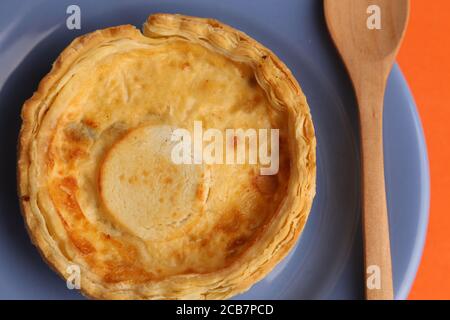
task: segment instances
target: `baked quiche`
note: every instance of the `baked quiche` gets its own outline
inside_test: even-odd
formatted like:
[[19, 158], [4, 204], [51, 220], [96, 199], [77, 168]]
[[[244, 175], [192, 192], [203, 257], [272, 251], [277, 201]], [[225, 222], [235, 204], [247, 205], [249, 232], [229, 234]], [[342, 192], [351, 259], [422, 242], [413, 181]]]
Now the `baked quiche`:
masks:
[[[67, 280], [74, 265], [80, 269], [81, 292], [90, 297], [104, 299], [225, 299], [245, 291], [271, 271], [294, 246], [306, 222], [315, 192], [315, 135], [307, 101], [292, 73], [272, 52], [245, 34], [215, 20], [169, 14], [154, 14], [147, 19], [142, 32], [129, 24], [100, 30], [75, 39], [60, 55], [33, 95], [23, 106], [18, 159], [18, 180], [20, 203], [31, 239], [49, 265]], [[173, 133], [178, 127], [192, 133], [195, 122], [201, 122], [204, 130], [211, 128], [220, 132], [230, 129], [276, 129], [278, 133], [278, 166], [275, 174], [261, 174], [262, 163], [203, 162], [177, 163], [173, 160]], [[222, 145], [225, 152], [235, 149], [241, 137], [237, 136]]]

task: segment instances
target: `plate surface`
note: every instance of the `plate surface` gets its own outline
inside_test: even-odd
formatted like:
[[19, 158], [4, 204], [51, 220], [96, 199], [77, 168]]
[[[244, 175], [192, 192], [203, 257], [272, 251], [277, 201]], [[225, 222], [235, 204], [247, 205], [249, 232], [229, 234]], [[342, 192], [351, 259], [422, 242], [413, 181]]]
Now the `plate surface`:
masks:
[[[271, 49], [287, 64], [299, 81], [309, 101], [316, 130], [318, 163], [317, 194], [309, 220], [298, 244], [288, 257], [269, 275], [246, 293], [235, 298], [245, 299], [363, 299], [363, 273], [360, 216], [359, 152], [357, 110], [350, 82], [327, 33], [323, 16], [322, 2], [315, 0], [257, 0], [213, 2], [207, 0], [133, 1], [34, 1], [8, 1], [0, 3], [0, 128], [2, 157], [0, 163], [0, 299], [78, 299], [83, 297], [76, 291], [68, 290], [65, 283], [45, 264], [31, 243], [24, 227], [17, 200], [15, 173], [17, 135], [20, 127], [20, 110], [23, 103], [35, 90], [39, 81], [47, 72], [60, 51], [76, 36], [104, 27], [130, 23], [140, 27], [149, 14], [157, 12], [179, 13], [216, 18], [245, 32]], [[422, 130], [413, 99], [399, 68], [395, 66], [390, 77], [385, 99], [384, 129], [386, 182], [391, 235], [395, 296], [399, 299], [406, 298], [415, 276], [422, 252], [428, 218], [429, 192], [428, 162]], [[81, 10], [81, 30], [68, 30], [66, 8], [72, 4], [78, 4]]]

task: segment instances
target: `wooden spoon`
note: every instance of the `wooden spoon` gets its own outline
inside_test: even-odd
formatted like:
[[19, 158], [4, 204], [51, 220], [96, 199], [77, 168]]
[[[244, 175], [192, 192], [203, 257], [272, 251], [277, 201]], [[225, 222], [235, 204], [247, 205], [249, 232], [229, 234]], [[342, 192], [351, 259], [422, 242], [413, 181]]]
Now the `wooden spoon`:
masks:
[[325, 16], [330, 33], [351, 77], [358, 101], [361, 137], [362, 169], [362, 179], [363, 237], [365, 250], [366, 284], [366, 296], [367, 300], [380, 299], [393, 299], [392, 271], [390, 249], [388, 220], [385, 189], [383, 155], [383, 134], [382, 129], [384, 93], [387, 79], [404, 36], [409, 16], [410, 4], [408, 0], [324, 0]]

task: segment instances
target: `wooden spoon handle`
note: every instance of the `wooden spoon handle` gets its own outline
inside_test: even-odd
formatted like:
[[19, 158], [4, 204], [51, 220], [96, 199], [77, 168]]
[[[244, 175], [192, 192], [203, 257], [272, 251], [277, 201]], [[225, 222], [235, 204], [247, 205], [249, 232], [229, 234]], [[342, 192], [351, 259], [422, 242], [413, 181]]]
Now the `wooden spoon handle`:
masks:
[[382, 122], [384, 93], [386, 82], [385, 76], [373, 70], [368, 70], [369, 78], [362, 79], [359, 84], [355, 82], [355, 89], [359, 105], [360, 115], [362, 166], [362, 184], [363, 194], [362, 201], [363, 217], [362, 221], [363, 227], [363, 237], [365, 249], [365, 281], [366, 299], [371, 300], [393, 300], [393, 290], [388, 218], [386, 200], [384, 171]]

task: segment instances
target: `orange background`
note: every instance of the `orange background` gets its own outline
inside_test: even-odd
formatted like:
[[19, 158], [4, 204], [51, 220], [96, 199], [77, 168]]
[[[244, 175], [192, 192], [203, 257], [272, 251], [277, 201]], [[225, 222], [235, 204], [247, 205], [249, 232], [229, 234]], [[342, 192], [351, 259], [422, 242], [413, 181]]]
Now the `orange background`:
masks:
[[450, 23], [450, 0], [411, 0], [411, 14], [409, 26], [398, 60], [415, 98], [423, 124], [429, 156], [431, 180], [431, 194], [430, 217], [427, 237], [423, 257], [409, 299], [450, 299], [450, 205], [450, 176], [449, 172], [450, 158]]

